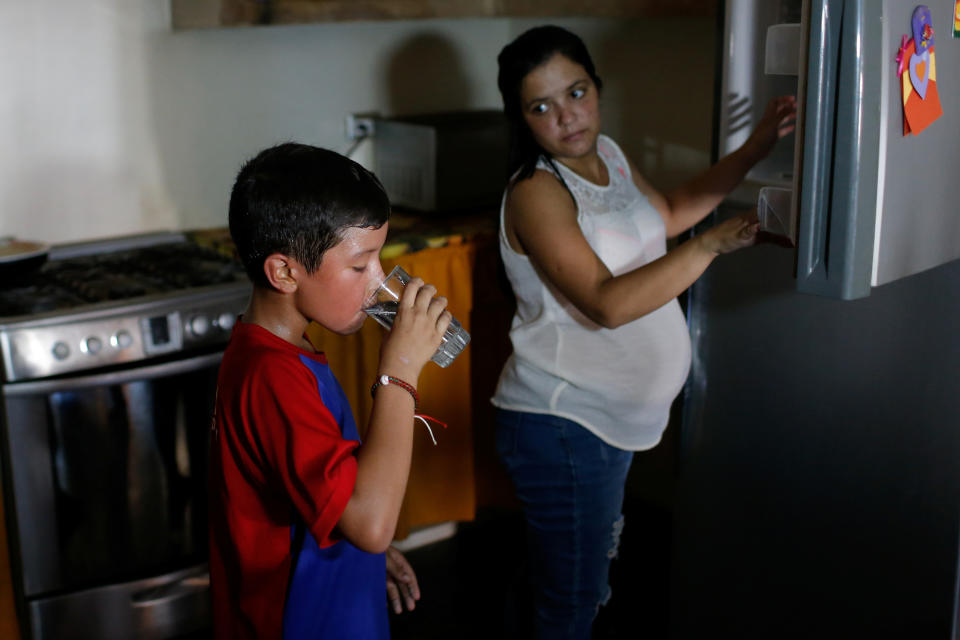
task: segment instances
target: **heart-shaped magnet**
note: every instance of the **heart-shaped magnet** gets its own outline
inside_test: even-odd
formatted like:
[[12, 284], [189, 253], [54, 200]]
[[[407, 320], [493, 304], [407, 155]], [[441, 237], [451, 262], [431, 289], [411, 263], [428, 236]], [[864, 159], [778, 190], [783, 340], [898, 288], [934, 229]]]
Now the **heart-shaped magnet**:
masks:
[[[930, 53], [928, 50], [920, 54], [913, 54], [910, 59], [909, 68], [910, 77], [913, 87], [919, 95], [921, 99], [925, 99], [930, 76]], [[923, 64], [923, 76], [921, 79], [918, 74], [918, 67]]]

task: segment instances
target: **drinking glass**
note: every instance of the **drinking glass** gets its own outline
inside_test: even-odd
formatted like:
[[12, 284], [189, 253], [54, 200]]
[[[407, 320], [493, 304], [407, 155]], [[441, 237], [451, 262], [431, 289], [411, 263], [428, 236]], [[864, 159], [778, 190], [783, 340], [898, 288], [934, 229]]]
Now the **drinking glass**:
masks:
[[[398, 302], [405, 286], [412, 277], [401, 267], [396, 265], [390, 273], [378, 287], [375, 296], [375, 304], [365, 309], [366, 313], [389, 331], [396, 315]], [[457, 318], [452, 318], [450, 323], [443, 336], [441, 345], [431, 359], [435, 363], [444, 368], [450, 365], [470, 341], [470, 335], [461, 325]]]

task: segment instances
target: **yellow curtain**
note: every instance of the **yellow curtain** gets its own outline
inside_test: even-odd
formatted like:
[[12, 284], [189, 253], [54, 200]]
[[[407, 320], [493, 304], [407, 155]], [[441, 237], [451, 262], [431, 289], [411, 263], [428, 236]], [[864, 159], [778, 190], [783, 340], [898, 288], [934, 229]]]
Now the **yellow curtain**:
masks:
[[[472, 342], [448, 368], [441, 368], [431, 362], [426, 365], [419, 380], [420, 412], [448, 424], [448, 428], [431, 425], [438, 444], [434, 446], [425, 427], [417, 420], [410, 477], [397, 531], [397, 538], [405, 538], [411, 529], [441, 522], [473, 520], [476, 508], [471, 395], [471, 352], [476, 348]], [[358, 333], [348, 336], [332, 334], [314, 323], [308, 328], [308, 335], [313, 343], [326, 353], [332, 370], [340, 382], [351, 405], [361, 434], [365, 431], [372, 405], [370, 388], [376, 377], [383, 328], [370, 319]], [[454, 242], [444, 247], [428, 249], [382, 261], [386, 273], [399, 264], [409, 273], [435, 285], [440, 294], [449, 298], [448, 308], [467, 330], [471, 331], [470, 323], [473, 301], [473, 274], [476, 257], [476, 246], [472, 241]]]

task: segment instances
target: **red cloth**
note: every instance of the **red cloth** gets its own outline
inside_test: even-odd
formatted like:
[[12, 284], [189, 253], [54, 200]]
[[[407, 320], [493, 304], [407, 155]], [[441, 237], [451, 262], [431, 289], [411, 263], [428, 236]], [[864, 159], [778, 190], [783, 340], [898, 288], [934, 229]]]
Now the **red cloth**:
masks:
[[321, 398], [316, 377], [302, 359], [306, 358], [326, 367], [326, 356], [301, 349], [254, 325], [238, 321], [221, 363], [211, 445], [210, 482], [210, 569], [216, 637], [221, 638], [280, 638], [285, 600], [291, 568], [291, 527], [299, 516], [322, 548], [337, 542], [330, 537], [352, 494], [357, 470], [354, 452], [359, 442], [341, 436], [341, 426]]

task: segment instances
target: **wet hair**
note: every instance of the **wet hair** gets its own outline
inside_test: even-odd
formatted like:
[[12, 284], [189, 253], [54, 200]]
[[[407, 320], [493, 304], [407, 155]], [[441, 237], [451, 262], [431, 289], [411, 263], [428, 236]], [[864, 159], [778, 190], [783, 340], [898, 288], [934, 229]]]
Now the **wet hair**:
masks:
[[317, 270], [326, 251], [339, 243], [348, 228], [379, 228], [389, 219], [390, 207], [388, 197], [379, 180], [370, 172], [355, 162], [333, 151], [298, 143], [284, 143], [263, 151], [245, 163], [239, 172], [232, 189], [229, 206], [229, 229], [240, 259], [254, 285], [270, 287], [262, 266], [268, 256], [277, 252], [294, 258], [311, 274]]
[[503, 48], [498, 56], [498, 84], [510, 130], [510, 147], [508, 165], [510, 175], [516, 173], [515, 182], [532, 176], [539, 158], [543, 157], [552, 165], [553, 161], [549, 154], [537, 143], [524, 119], [521, 101], [521, 87], [523, 79], [532, 71], [545, 63], [556, 54], [560, 54], [583, 67], [599, 91], [602, 84], [586, 46], [578, 36], [563, 28], [551, 25], [529, 29]]

